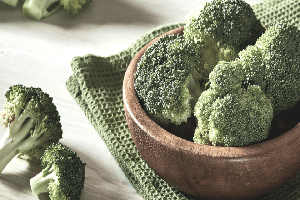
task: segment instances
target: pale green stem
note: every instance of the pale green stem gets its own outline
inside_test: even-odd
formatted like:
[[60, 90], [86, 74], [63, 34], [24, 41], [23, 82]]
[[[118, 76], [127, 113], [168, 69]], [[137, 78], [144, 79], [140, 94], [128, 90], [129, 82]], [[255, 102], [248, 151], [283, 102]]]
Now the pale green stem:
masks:
[[7, 165], [19, 152], [18, 148], [16, 148], [14, 143], [13, 142], [12, 138], [10, 136], [9, 130], [8, 130], [1, 139], [0, 142], [0, 175], [4, 169]]
[[34, 177], [30, 179], [30, 183], [31, 189], [33, 193], [33, 194], [37, 195], [41, 193], [45, 193], [50, 191], [48, 189], [49, 183], [53, 180], [54, 182], [57, 178], [56, 174], [55, 173], [53, 165], [49, 170], [48, 172], [48, 169], [45, 169]]

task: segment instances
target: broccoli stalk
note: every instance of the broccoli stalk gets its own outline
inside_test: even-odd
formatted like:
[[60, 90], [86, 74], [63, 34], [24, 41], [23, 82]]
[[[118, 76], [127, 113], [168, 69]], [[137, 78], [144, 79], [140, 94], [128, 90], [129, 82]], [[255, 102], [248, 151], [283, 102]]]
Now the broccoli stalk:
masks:
[[51, 143], [56, 142], [62, 137], [62, 131], [60, 121], [60, 117], [55, 106], [52, 102], [52, 98], [47, 94], [43, 92], [40, 88], [26, 87], [22, 85], [16, 85], [9, 88], [5, 95], [6, 97], [6, 102], [4, 108], [1, 112], [0, 121], [4, 126], [4, 128], [8, 127], [8, 131], [2, 137], [0, 141], [0, 174], [9, 162], [17, 155], [21, 156], [26, 155], [33, 160], [33, 158], [38, 159], [43, 155], [43, 152]]
[[24, 15], [36, 20], [41, 20], [41, 18], [46, 17], [48, 17], [60, 8], [60, 1], [56, 0], [26, 0], [23, 5], [23, 11]]
[[41, 172], [34, 177], [30, 179], [30, 183], [31, 189], [33, 194], [37, 195], [42, 193], [46, 193], [49, 192], [48, 186], [52, 183], [57, 185], [58, 177], [56, 174], [55, 167], [54, 163], [52, 166], [50, 165]]
[[71, 199], [78, 200], [84, 187], [85, 173], [85, 167], [86, 163], [82, 162], [75, 152], [71, 151], [68, 147], [65, 146], [60, 143], [54, 143], [48, 147], [41, 158], [41, 166], [43, 170], [38, 174], [34, 177], [30, 179], [30, 184], [33, 194], [37, 195], [41, 193], [49, 192], [50, 200], [63, 199]]
[[27, 16], [31, 18], [36, 20], [40, 20], [44, 17], [48, 17], [56, 11], [62, 6], [70, 13], [74, 14], [78, 13], [79, 10], [83, 8], [81, 7], [86, 4], [92, 0], [26, 0], [24, 4], [23, 5], [23, 13]]
[[16, 7], [18, 3], [19, 0], [0, 0], [3, 2], [11, 6]]

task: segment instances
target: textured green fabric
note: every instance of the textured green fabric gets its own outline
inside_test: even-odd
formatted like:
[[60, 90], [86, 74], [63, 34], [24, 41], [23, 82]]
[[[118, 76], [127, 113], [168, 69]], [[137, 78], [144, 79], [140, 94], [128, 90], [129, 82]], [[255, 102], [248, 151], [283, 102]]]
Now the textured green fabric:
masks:
[[[73, 58], [71, 62], [71, 66], [74, 73], [66, 82], [66, 87], [75, 100], [80, 106], [85, 114], [106, 144], [108, 148], [127, 177], [144, 199], [155, 200], [161, 199], [164, 200], [168, 199], [173, 200], [196, 199], [177, 190], [158, 177], [148, 165], [143, 160], [137, 150], [129, 132], [126, 121], [125, 116], [122, 98], [122, 87], [124, 75], [128, 65], [133, 57], [143, 46], [156, 37], [165, 32], [184, 25], [185, 24], [174, 24], [160, 27], [142, 36], [126, 50], [108, 57], [102, 57], [95, 55], [86, 55]], [[266, 27], [276, 20], [283, 19], [300, 27], [300, 4], [299, 0], [267, 0], [262, 3], [253, 5], [253, 9], [264, 26]], [[300, 198], [300, 171], [293, 179], [274, 191], [257, 199], [272, 200], [291, 200]]]

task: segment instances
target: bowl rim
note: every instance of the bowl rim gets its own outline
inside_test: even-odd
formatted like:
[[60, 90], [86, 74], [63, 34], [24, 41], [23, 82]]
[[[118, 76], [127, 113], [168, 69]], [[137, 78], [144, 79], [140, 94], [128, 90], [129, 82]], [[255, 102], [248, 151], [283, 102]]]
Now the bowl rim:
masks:
[[225, 147], [205, 145], [189, 141], [176, 136], [165, 130], [153, 121], [145, 112], [142, 108], [137, 98], [134, 88], [134, 74], [136, 71], [138, 62], [148, 47], [162, 36], [176, 34], [183, 32], [184, 27], [180, 27], [165, 33], [157, 37], [144, 46], [135, 56], [130, 63], [125, 73], [122, 90], [123, 90], [123, 98], [124, 106], [134, 121], [147, 135], [162, 145], [168, 145], [168, 148], [189, 154], [211, 157], [226, 158], [236, 158], [236, 161], [244, 161], [245, 158], [255, 158], [257, 154], [265, 153], [296, 142], [299, 140], [300, 132], [300, 122], [295, 127], [278, 137], [259, 143], [238, 147]]

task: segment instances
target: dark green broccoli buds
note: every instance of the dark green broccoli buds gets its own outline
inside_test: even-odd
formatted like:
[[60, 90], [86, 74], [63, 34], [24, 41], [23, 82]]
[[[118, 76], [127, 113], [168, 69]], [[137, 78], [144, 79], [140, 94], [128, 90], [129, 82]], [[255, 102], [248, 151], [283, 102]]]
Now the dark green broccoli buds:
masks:
[[202, 93], [195, 107], [195, 116], [198, 121], [198, 126], [195, 131], [194, 142], [204, 144], [208, 144], [224, 146], [242, 146], [265, 140], [268, 136], [271, 126], [271, 122], [273, 118], [273, 109], [270, 101], [258, 85], [245, 84], [245, 74], [240, 63], [232, 61], [233, 62], [219, 62], [219, 63], [210, 74], [210, 80], [211, 84], [210, 88]]
[[282, 111], [292, 109], [300, 99], [300, 32], [296, 26], [290, 25], [282, 21], [271, 25], [265, 33], [259, 38], [254, 46], [250, 46], [239, 54], [240, 57], [239, 62], [243, 63], [245, 71], [247, 71], [247, 79], [260, 86], [272, 103], [275, 115], [278, 115]]
[[202, 54], [197, 70], [201, 77], [203, 79], [207, 80], [209, 74], [220, 60], [227, 61], [232, 61], [238, 57], [238, 53], [249, 45], [254, 45], [256, 41], [265, 31], [260, 21], [257, 19], [253, 10], [249, 4], [242, 0], [214, 0], [195, 8], [188, 16], [184, 31], [184, 37], [188, 40], [194, 41], [201, 46], [201, 52]]
[[137, 66], [137, 70], [135, 74], [135, 81], [134, 85], [137, 96], [146, 113], [151, 117], [151, 119], [158, 123], [168, 124], [170, 122], [178, 125], [186, 120], [190, 117], [195, 104], [202, 91], [198, 80], [196, 79], [197, 75], [195, 69], [195, 67], [199, 57], [199, 50], [194, 43], [185, 41], [181, 33], [177, 35], [169, 35], [162, 37], [151, 45], [145, 52]]

